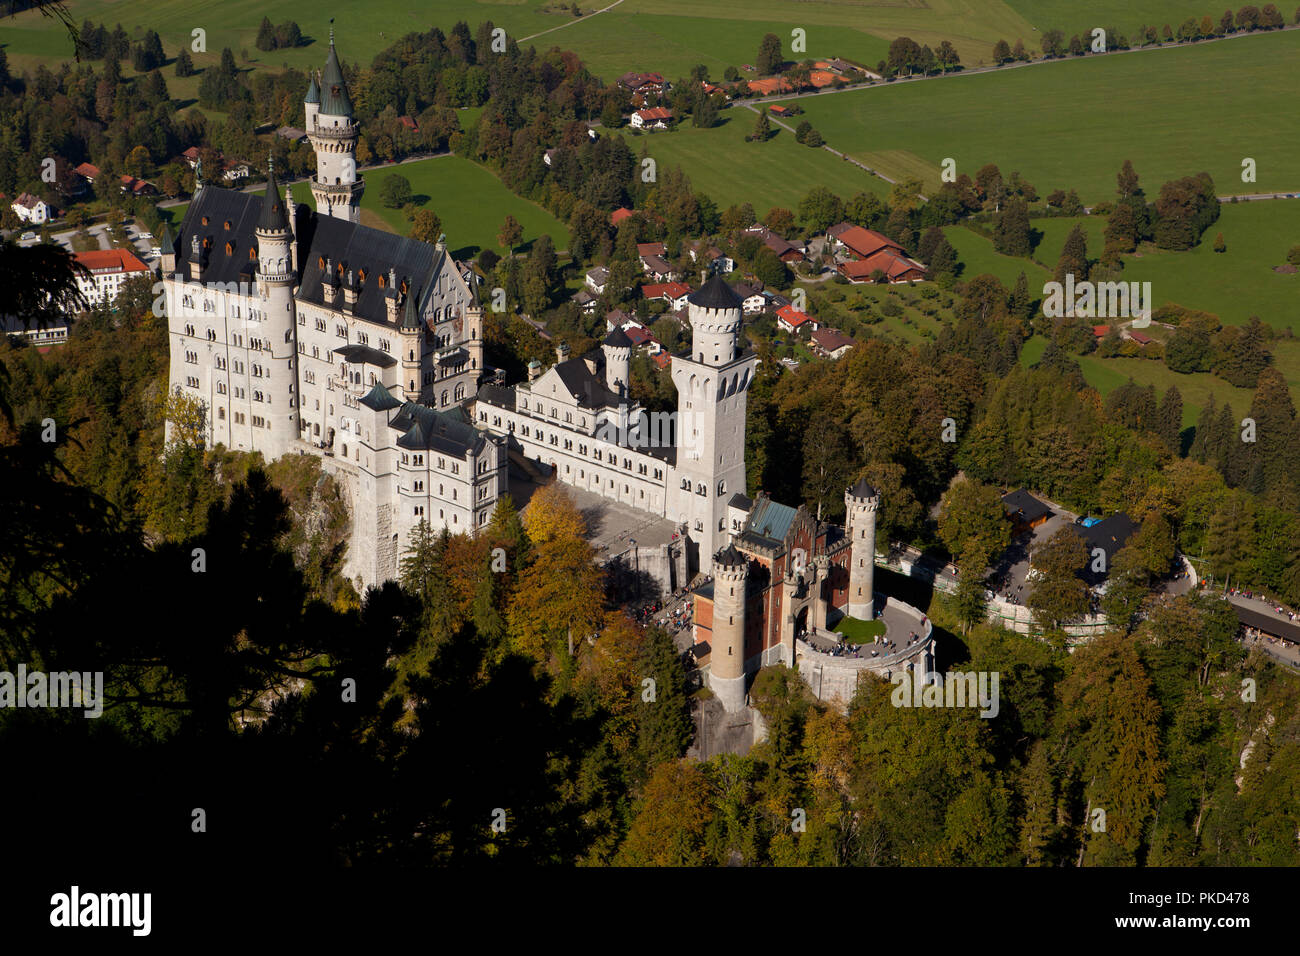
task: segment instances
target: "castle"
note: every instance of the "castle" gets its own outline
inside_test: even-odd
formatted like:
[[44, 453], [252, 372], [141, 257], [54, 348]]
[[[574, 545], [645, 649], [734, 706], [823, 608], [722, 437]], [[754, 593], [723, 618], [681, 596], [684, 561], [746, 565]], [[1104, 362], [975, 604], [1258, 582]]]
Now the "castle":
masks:
[[469, 267], [453, 260], [442, 240], [433, 245], [360, 225], [360, 201], [365, 187], [354, 160], [359, 130], [331, 33], [328, 57], [320, 76], [312, 76], [305, 102], [306, 130], [318, 162], [310, 184], [316, 211], [296, 205], [269, 168], [266, 193], [260, 197], [203, 185], [202, 178], [175, 238], [165, 231], [162, 248], [163, 284], [170, 343], [170, 387], [203, 408], [206, 444], [259, 452], [268, 460], [295, 453], [316, 455], [345, 488], [354, 524], [344, 574], [364, 586], [395, 578], [410, 531], [424, 521], [432, 528], [476, 533], [508, 488], [510, 461], [530, 472], [530, 460], [554, 467], [555, 478], [676, 523], [690, 550], [690, 569], [710, 570], [712, 556], [726, 539], [727, 501], [744, 487], [745, 406], [756, 358], [740, 347], [741, 303], [727, 284], [715, 277], [691, 296], [692, 352], [673, 357], [672, 374], [680, 404], [665, 433], [647, 435], [642, 426], [655, 424], [629, 397], [631, 341], [616, 328], [595, 356], [560, 359], [539, 378], [510, 388], [479, 384], [485, 373], [481, 308], [476, 304]]
[[817, 521], [803, 505], [792, 509], [760, 494], [755, 502], [739, 494], [730, 500], [731, 542], [714, 556], [712, 579], [694, 588], [694, 648], [697, 661], [708, 668], [708, 685], [729, 713], [745, 708], [748, 681], [760, 667], [778, 663], [797, 668], [819, 697], [849, 701], [862, 670], [888, 678], [894, 670], [918, 667], [926, 673], [933, 659], [930, 623], [918, 610], [887, 597], [879, 609], [886, 628], [885, 637], [896, 643], [896, 649], [867, 647], [864, 656], [836, 656], [843, 648], [840, 637], [827, 630], [833, 616], [876, 621], [878, 604], [874, 591], [875, 522], [880, 495], [863, 479], [845, 492], [846, 528]]
[[171, 387], [203, 405], [207, 444], [260, 452], [269, 460], [294, 452], [320, 455], [348, 492], [354, 524], [345, 573], [367, 585], [394, 578], [409, 531], [425, 519], [432, 527], [471, 532], [486, 523], [507, 482], [505, 441], [472, 428], [463, 403], [472, 398], [484, 365], [481, 317], [463, 267], [451, 258], [443, 242], [431, 245], [359, 225], [362, 183], [354, 159], [358, 130], [331, 33], [329, 54], [319, 79], [313, 75], [305, 103], [307, 131], [318, 160], [311, 187], [318, 211], [296, 206], [287, 191], [283, 199], [272, 167], [263, 197], [200, 185], [174, 240], [165, 233], [162, 251], [164, 294], [169, 324]]

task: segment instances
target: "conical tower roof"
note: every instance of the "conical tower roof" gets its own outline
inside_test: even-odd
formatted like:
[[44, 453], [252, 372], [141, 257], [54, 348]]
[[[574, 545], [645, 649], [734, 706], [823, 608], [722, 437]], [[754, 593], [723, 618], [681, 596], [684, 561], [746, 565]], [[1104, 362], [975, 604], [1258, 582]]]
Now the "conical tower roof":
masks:
[[415, 330], [419, 328], [418, 304], [419, 296], [419, 290], [414, 290], [407, 295], [403, 320], [401, 326], [402, 330]]
[[614, 328], [603, 341], [603, 345], [620, 348], [632, 348], [634, 344], [620, 325]]
[[282, 231], [288, 229], [288, 222], [273, 168], [273, 160], [268, 159], [267, 187], [260, 217], [257, 224], [257, 229], [264, 231]]
[[310, 83], [304, 103], [309, 104], [314, 104], [319, 105], [321, 101], [320, 94], [320, 90], [314, 70], [310, 75]]
[[720, 275], [715, 273], [701, 288], [688, 296], [688, 301], [697, 306], [718, 310], [741, 309], [742, 302], [730, 285]]
[[333, 31], [331, 27], [329, 51], [321, 79], [321, 114], [351, 117], [353, 113], [353, 108], [343, 76], [334, 44]]
[[169, 225], [164, 222], [160, 251], [161, 255], [175, 255], [174, 240]]

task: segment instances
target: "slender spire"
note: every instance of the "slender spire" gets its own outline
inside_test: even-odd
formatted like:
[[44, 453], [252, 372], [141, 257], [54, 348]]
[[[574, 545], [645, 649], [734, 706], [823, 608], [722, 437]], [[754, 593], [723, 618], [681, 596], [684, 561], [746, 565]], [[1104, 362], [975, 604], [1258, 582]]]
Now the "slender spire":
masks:
[[353, 109], [334, 44], [332, 25], [330, 45], [326, 63], [323, 70], [321, 80], [321, 106], [320, 111], [323, 115], [352, 117]]
[[268, 155], [267, 189], [264, 198], [263, 206], [257, 228], [264, 231], [288, 230], [288, 224], [275, 176], [273, 166], [273, 156]]

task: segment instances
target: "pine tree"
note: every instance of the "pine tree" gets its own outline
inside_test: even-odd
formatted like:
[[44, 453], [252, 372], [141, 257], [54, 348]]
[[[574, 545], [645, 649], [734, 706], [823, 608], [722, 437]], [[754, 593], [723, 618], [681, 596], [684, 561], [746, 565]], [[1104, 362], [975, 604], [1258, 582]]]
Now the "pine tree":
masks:
[[931, 226], [922, 236], [917, 246], [916, 252], [918, 260], [928, 265], [938, 244], [944, 237], [942, 230], [937, 226]]
[[175, 75], [181, 78], [191, 76], [195, 73], [193, 62], [188, 50], [182, 47], [179, 52], [175, 64]]
[[1183, 410], [1183, 401], [1176, 385], [1171, 385], [1164, 394], [1157, 413], [1158, 431], [1161, 437], [1172, 452], [1179, 455], [1181, 448], [1181, 440], [1180, 436]]
[[1216, 423], [1217, 413], [1215, 396], [1211, 393], [1198, 418], [1193, 442], [1189, 452], [1189, 457], [1201, 463], [1205, 463], [1207, 459], [1207, 450], [1210, 444], [1210, 437]]
[[1030, 320], [1034, 313], [1034, 303], [1029, 291], [1027, 279], [1025, 272], [1021, 270], [1009, 299], [1008, 310], [1012, 316], [1024, 320]]
[[1028, 256], [1032, 251], [1032, 245], [1027, 205], [1022, 199], [1012, 199], [998, 218], [994, 233], [994, 246], [996, 251], [1005, 255], [1018, 256]]
[[1221, 367], [1215, 370], [1222, 378], [1239, 387], [1255, 387], [1263, 370], [1268, 367], [1271, 355], [1264, 347], [1264, 327], [1257, 316], [1252, 316], [1247, 324], [1240, 331], [1228, 349]]
[[1054, 274], [1055, 281], [1063, 283], [1067, 274], [1073, 274], [1076, 284], [1087, 280], [1090, 269], [1086, 245], [1086, 234], [1081, 225], [1076, 225], [1068, 235]]
[[1026, 866], [1049, 866], [1054, 862], [1052, 853], [1057, 835], [1055, 822], [1056, 808], [1055, 788], [1045, 742], [1041, 741], [1035, 743], [1028, 762], [1024, 770], [1019, 791], [1023, 795], [1024, 809], [1020, 824], [1019, 845]]
[[942, 237], [936, 246], [929, 265], [931, 274], [936, 277], [946, 274], [956, 275], [959, 262], [956, 251], [946, 237]]
[[766, 106], [759, 113], [753, 132], [748, 139], [753, 142], [764, 142], [771, 136], [771, 125], [768, 116]]
[[259, 50], [268, 51], [275, 49], [275, 32], [274, 27], [269, 18], [264, 16], [259, 28], [256, 40], [256, 46]]

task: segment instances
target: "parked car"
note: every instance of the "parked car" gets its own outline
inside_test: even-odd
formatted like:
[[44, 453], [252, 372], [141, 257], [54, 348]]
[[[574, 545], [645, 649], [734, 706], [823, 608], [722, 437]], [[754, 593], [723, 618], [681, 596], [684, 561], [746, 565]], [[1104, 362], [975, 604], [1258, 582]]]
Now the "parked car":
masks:
[[137, 232], [137, 238], [144, 239], [152, 239], [154, 238], [152, 234], [148, 232]]
[[25, 241], [34, 239], [37, 237], [35, 232], [29, 231], [21, 234], [21, 240]]

